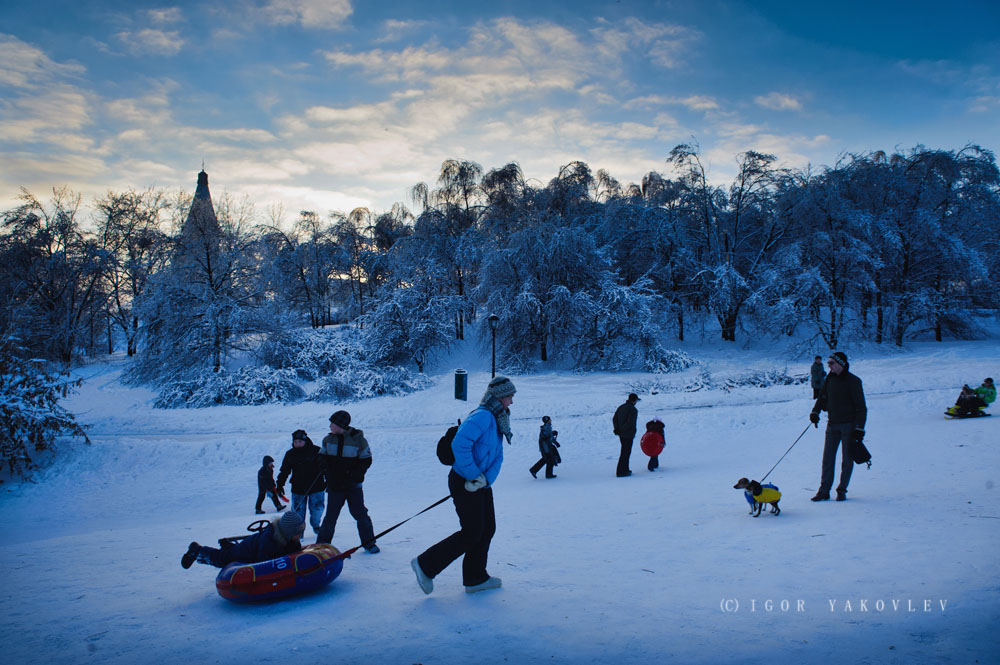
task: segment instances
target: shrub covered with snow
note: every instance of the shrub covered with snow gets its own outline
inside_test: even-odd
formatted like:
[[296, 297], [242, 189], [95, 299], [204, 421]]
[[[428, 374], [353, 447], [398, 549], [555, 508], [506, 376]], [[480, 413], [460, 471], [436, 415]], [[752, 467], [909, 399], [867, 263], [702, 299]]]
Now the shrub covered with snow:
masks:
[[203, 370], [191, 378], [169, 380], [163, 386], [153, 405], [158, 408], [195, 408], [219, 405], [247, 405], [292, 402], [300, 400], [306, 395], [295, 381], [296, 373], [288, 369], [277, 369], [266, 366], [260, 367], [246, 366], [235, 372]]
[[25, 476], [37, 466], [30, 454], [34, 451], [43, 451], [51, 447], [58, 436], [68, 435], [81, 437], [89, 443], [88, 437], [73, 415], [59, 404], [60, 399], [81, 383], [49, 372], [44, 361], [25, 357], [22, 349], [15, 340], [5, 336], [0, 342], [0, 462], [10, 473]]

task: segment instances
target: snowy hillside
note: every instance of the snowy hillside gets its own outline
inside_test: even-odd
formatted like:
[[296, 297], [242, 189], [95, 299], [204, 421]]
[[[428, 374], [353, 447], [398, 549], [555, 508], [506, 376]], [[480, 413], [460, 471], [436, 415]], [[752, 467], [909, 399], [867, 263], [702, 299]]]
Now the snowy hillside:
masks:
[[[334, 409], [346, 408], [372, 444], [374, 463], [365, 483], [366, 501], [378, 532], [446, 496], [446, 469], [435, 460], [434, 445], [447, 426], [475, 406], [489, 378], [489, 368], [470, 364], [469, 402], [455, 401], [451, 371], [438, 374], [428, 391], [355, 403], [154, 411], [151, 392], [120, 385], [121, 364], [92, 365], [80, 371], [87, 383], [65, 403], [89, 429], [93, 445], [66, 442], [56, 464], [32, 483], [0, 485], [0, 506], [7, 521], [0, 543], [6, 582], [0, 596], [0, 634], [8, 663], [188, 663], [309, 662], [410, 664], [547, 663], [717, 663], [727, 661], [803, 663], [997, 663], [1000, 641], [994, 631], [1000, 617], [1000, 526], [996, 484], [1000, 461], [1000, 417], [948, 422], [942, 415], [962, 384], [1000, 375], [1000, 347], [994, 341], [917, 345], [902, 355], [852, 354], [851, 369], [863, 379], [869, 407], [867, 442], [874, 457], [873, 468], [856, 467], [847, 502], [810, 503], [819, 479], [823, 429], [810, 429], [769, 477], [783, 492], [781, 516], [750, 517], [736, 479], [762, 477], [808, 424], [811, 392], [807, 385], [684, 391], [705, 370], [719, 380], [752, 369], [806, 373], [809, 360], [787, 362], [756, 351], [689, 350], [701, 365], [677, 375], [547, 373], [512, 377], [518, 388], [512, 409], [514, 437], [495, 488], [498, 528], [490, 553], [490, 573], [502, 578], [504, 588], [471, 596], [463, 593], [459, 563], [440, 574], [430, 597], [419, 591], [409, 560], [458, 527], [450, 501], [381, 538], [381, 554], [355, 554], [332, 585], [311, 595], [244, 607], [218, 597], [212, 567], [178, 565], [188, 543], [239, 534], [254, 519], [255, 475], [264, 454], [279, 458], [300, 426], [318, 442]], [[658, 472], [650, 473], [636, 444], [630, 479], [613, 475], [619, 447], [609, 425], [613, 411], [633, 388], [640, 393], [639, 422], [658, 416], [666, 422], [667, 446]], [[560, 433], [563, 461], [554, 480], [532, 479], [527, 469], [537, 458], [537, 428], [546, 413]], [[344, 509], [333, 543], [344, 550], [358, 544], [353, 521]]]

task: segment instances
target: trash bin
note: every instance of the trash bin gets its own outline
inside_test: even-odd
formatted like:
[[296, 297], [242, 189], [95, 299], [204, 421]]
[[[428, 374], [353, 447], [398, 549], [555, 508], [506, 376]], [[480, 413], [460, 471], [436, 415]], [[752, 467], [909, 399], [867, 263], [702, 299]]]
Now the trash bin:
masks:
[[467, 372], [463, 369], [455, 369], [455, 399], [467, 401], [468, 387], [468, 377]]

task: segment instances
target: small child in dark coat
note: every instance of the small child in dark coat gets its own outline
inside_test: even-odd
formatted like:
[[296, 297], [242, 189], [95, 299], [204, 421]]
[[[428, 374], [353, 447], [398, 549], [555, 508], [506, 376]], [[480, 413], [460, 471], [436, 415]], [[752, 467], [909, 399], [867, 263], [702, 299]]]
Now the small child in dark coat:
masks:
[[282, 515], [280, 519], [275, 519], [263, 530], [242, 539], [229, 547], [221, 549], [200, 545], [196, 542], [191, 543], [181, 562], [183, 568], [187, 569], [195, 562], [222, 568], [233, 562], [251, 564], [276, 558], [302, 550], [301, 539], [305, 526], [304, 520], [297, 512], [290, 511]]
[[551, 419], [548, 415], [542, 417], [543, 423], [540, 428], [539, 441], [539, 449], [542, 457], [528, 470], [534, 478], [543, 465], [546, 469], [545, 478], [555, 478], [556, 476], [553, 472], [554, 466], [558, 464], [561, 460], [556, 449], [559, 445], [555, 438], [558, 432], [552, 430]]
[[659, 466], [658, 456], [663, 450], [665, 446], [665, 427], [663, 422], [658, 417], [646, 423], [646, 431], [640, 441], [640, 447], [650, 458], [647, 467], [649, 471], [655, 471]]
[[285, 505], [281, 503], [277, 496], [275, 482], [273, 477], [274, 463], [274, 458], [265, 455], [261, 469], [258, 472], [258, 494], [256, 502], [256, 514], [263, 514], [262, 505], [265, 495], [270, 496], [275, 506], [277, 512], [284, 509]]

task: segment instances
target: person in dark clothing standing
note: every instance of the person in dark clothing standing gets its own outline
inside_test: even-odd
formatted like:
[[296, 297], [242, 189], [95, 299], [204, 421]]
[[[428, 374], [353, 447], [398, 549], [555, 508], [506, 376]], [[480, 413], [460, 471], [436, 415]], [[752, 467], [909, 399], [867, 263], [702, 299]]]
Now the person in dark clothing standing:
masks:
[[546, 466], [546, 471], [545, 478], [553, 478], [557, 477], [553, 472], [557, 457], [556, 458], [555, 442], [550, 417], [546, 415], [542, 419], [543, 423], [540, 427], [539, 439], [538, 442], [541, 458], [529, 470], [532, 476], [536, 477], [537, 472], [541, 469], [543, 465]]
[[186, 570], [195, 562], [222, 568], [233, 562], [251, 564], [269, 560], [302, 550], [301, 539], [304, 528], [304, 521], [296, 512], [290, 511], [278, 518], [272, 520], [271, 524], [263, 530], [240, 540], [231, 546], [220, 549], [200, 545], [196, 542], [190, 543], [188, 550], [182, 557], [181, 564]]
[[501, 579], [490, 575], [486, 570], [490, 545], [496, 530], [496, 521], [493, 486], [502, 466], [504, 437], [510, 443], [512, 436], [509, 411], [516, 389], [508, 377], [498, 375], [491, 380], [479, 406], [460, 425], [452, 442], [455, 461], [448, 476], [448, 486], [460, 524], [460, 530], [428, 548], [410, 562], [419, 586], [426, 595], [433, 591], [433, 579], [459, 557], [463, 556], [462, 575], [466, 593], [475, 593], [502, 587]]
[[286, 480], [291, 476], [291, 488], [292, 510], [300, 515], [305, 520], [308, 507], [310, 523], [314, 533], [318, 534], [323, 516], [326, 485], [322, 465], [319, 454], [320, 450], [309, 438], [304, 430], [299, 429], [292, 433], [292, 448], [285, 452], [277, 480], [278, 493], [282, 495]]
[[277, 496], [275, 482], [273, 477], [274, 459], [269, 456], [264, 456], [262, 466], [258, 472], [258, 494], [255, 507], [256, 514], [263, 514], [262, 505], [265, 496], [270, 496], [274, 504], [277, 512], [282, 510], [286, 507], [279, 500]]
[[327, 483], [328, 502], [326, 515], [320, 527], [316, 543], [331, 543], [339, 514], [345, 502], [356, 522], [362, 545], [368, 553], [377, 553], [381, 550], [375, 542], [373, 525], [364, 502], [363, 484], [366, 473], [373, 461], [370, 447], [361, 430], [350, 427], [351, 417], [347, 411], [339, 410], [330, 416], [330, 433], [323, 440], [320, 452]]
[[841, 447], [841, 470], [840, 481], [836, 489], [836, 501], [845, 501], [854, 463], [850, 451], [851, 444], [864, 442], [867, 409], [861, 379], [849, 371], [848, 359], [844, 352], [836, 351], [827, 359], [830, 372], [823, 384], [820, 394], [810, 414], [810, 421], [818, 426], [820, 411], [827, 411], [828, 417], [823, 456], [820, 488], [811, 501], [823, 501], [829, 499], [835, 471], [837, 447]]
[[637, 409], [635, 405], [641, 399], [634, 393], [630, 393], [625, 403], [618, 407], [613, 417], [613, 432], [620, 438], [621, 450], [616, 471], [617, 477], [626, 477], [631, 475], [630, 464], [630, 457], [634, 439], [637, 429]]
[[810, 370], [810, 374], [811, 386], [813, 390], [813, 399], [819, 399], [826, 373], [822, 363], [822, 356], [816, 355]]

